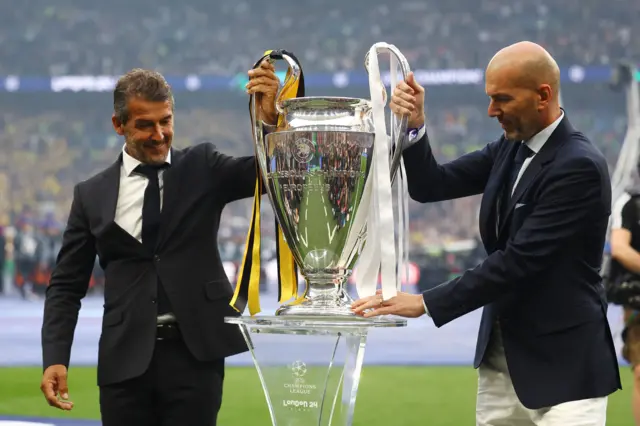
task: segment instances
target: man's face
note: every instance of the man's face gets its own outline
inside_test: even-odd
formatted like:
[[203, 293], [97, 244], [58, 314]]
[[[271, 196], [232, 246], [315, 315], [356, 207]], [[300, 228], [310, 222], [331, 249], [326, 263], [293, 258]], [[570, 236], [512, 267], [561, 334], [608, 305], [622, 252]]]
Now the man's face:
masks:
[[488, 69], [486, 75], [486, 92], [490, 99], [488, 110], [488, 115], [497, 119], [502, 126], [506, 138], [513, 141], [527, 140], [540, 131], [541, 122], [540, 113], [541, 108], [539, 92], [523, 83], [522, 78], [512, 69], [504, 67], [495, 70]]
[[114, 128], [118, 134], [125, 137], [126, 150], [129, 155], [146, 164], [163, 164], [166, 160], [168, 154], [171, 147], [173, 135], [173, 114], [171, 101], [161, 102], [146, 101], [140, 98], [132, 98], [128, 103], [129, 116], [126, 123], [121, 123], [114, 114], [112, 119]]

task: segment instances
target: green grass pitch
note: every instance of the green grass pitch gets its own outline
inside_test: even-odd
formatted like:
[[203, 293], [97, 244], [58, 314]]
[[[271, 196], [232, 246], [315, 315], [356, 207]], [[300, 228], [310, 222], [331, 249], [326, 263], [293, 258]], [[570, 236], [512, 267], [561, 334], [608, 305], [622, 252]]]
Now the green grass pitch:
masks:
[[[436, 366], [402, 367], [384, 367], [370, 366], [364, 367], [357, 399], [354, 426], [465, 426], [474, 424], [475, 394], [478, 374], [472, 367], [440, 367]], [[95, 377], [95, 367], [71, 368], [69, 378], [70, 396], [76, 405], [71, 413], [64, 413], [49, 407], [39, 391], [41, 368], [0, 368], [0, 415], [10, 415], [99, 419], [98, 394]], [[264, 398], [255, 369], [247, 367], [227, 367], [223, 403], [218, 424], [222, 426], [253, 426], [270, 425]], [[607, 426], [633, 426], [630, 407], [631, 371], [627, 368], [621, 368], [624, 389], [609, 397]]]

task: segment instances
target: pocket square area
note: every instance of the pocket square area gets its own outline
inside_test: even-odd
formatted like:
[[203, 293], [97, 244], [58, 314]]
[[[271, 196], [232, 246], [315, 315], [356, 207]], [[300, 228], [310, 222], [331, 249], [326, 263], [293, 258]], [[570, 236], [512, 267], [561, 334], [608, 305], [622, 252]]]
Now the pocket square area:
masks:
[[526, 205], [525, 203], [518, 203], [515, 205], [515, 209], [517, 209]]

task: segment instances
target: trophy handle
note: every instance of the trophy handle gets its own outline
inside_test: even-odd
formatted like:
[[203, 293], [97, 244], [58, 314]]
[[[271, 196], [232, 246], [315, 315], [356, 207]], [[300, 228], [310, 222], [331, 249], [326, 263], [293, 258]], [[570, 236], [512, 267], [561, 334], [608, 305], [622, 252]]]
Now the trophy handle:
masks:
[[[269, 60], [272, 64], [277, 60], [284, 60], [288, 63], [289, 67], [284, 83], [279, 87], [275, 101], [275, 105], [278, 117], [275, 125], [270, 126], [258, 119], [257, 114], [256, 95], [251, 93], [249, 101], [249, 108], [252, 131], [252, 136], [254, 140], [255, 151], [258, 162], [263, 167], [259, 167], [260, 172], [265, 180], [267, 171], [265, 138], [266, 134], [275, 131], [280, 125], [282, 120], [280, 118], [284, 111], [282, 107], [282, 102], [287, 99], [295, 97], [304, 96], [304, 75], [299, 61], [296, 56], [292, 53], [282, 49], [266, 51], [264, 55], [254, 64], [253, 68], [258, 68], [265, 58]], [[296, 93], [291, 94], [293, 88], [297, 88]]]
[[[394, 129], [396, 134], [391, 146], [390, 161], [390, 167], [391, 179], [394, 180], [401, 160], [403, 148], [407, 136], [408, 116], [401, 116], [399, 127], [394, 127], [395, 115], [392, 113], [391, 117], [392, 137], [394, 136]], [[402, 80], [406, 79], [410, 71], [410, 67], [406, 58], [396, 46], [384, 42], [380, 42], [373, 45], [378, 53], [385, 50], [391, 53], [395, 58], [400, 68], [402, 76]], [[370, 51], [367, 51], [364, 62], [365, 68], [369, 74], [369, 55]], [[384, 94], [386, 95], [386, 89], [383, 87]], [[392, 92], [395, 87], [391, 87]]]

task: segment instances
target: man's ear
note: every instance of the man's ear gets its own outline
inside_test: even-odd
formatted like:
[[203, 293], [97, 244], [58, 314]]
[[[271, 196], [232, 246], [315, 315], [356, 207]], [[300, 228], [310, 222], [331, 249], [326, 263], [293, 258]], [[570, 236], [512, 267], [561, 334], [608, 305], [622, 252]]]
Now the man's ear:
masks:
[[123, 125], [115, 114], [112, 115], [112, 124], [114, 129], [117, 134], [123, 136], [124, 134], [124, 127]]
[[538, 105], [540, 109], [545, 108], [548, 106], [551, 100], [552, 96], [552, 89], [549, 85], [545, 84], [539, 88], [539, 95], [540, 99]]

